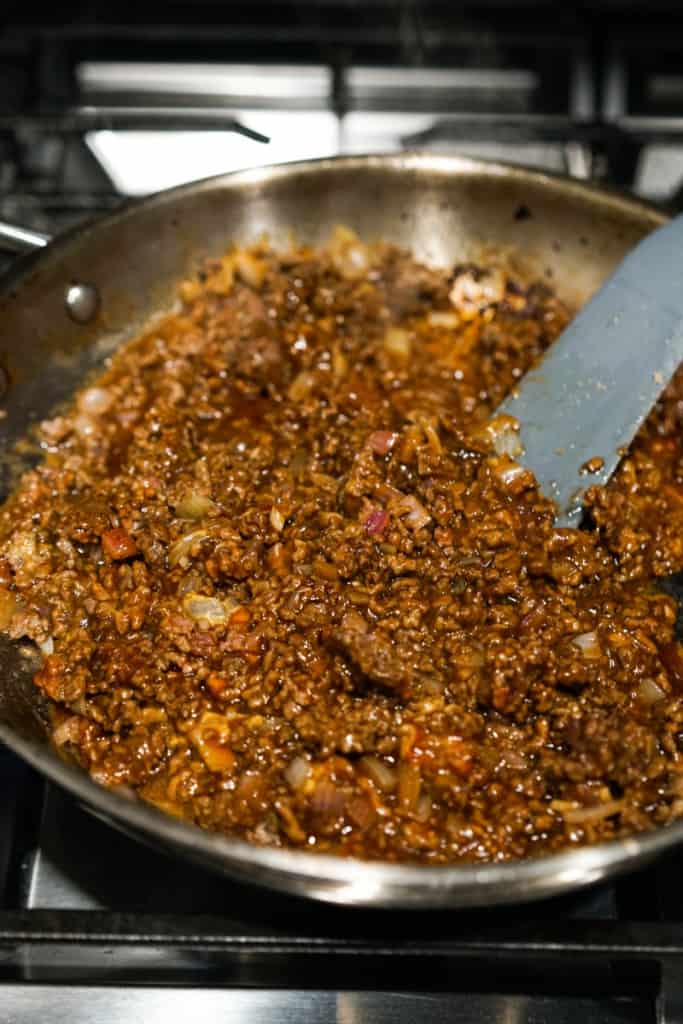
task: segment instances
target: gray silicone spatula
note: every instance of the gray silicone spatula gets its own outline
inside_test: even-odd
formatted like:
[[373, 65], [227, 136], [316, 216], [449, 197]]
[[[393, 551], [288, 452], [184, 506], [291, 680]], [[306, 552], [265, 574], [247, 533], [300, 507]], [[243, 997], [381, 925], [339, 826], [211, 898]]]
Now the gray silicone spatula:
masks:
[[[580, 519], [583, 493], [590, 486], [607, 482], [625, 450], [683, 358], [683, 214], [643, 239], [629, 254], [566, 329], [535, 368], [529, 372], [497, 411], [517, 418], [524, 452], [518, 460], [534, 472], [540, 488], [558, 504], [557, 524], [576, 527]], [[594, 457], [604, 460], [598, 470], [588, 474], [581, 468]]]

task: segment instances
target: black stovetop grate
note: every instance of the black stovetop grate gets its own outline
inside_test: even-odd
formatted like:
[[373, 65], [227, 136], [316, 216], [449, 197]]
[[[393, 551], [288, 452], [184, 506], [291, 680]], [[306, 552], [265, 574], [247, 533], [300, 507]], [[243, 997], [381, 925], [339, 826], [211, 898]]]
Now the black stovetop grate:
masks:
[[[675, 2], [646, 5], [612, 0], [580, 5], [496, 2], [449, 4], [439, 0], [410, 0], [395, 5], [386, 0], [267, 0], [221, 5], [205, 1], [174, 12], [154, 0], [140, 0], [132, 24], [119, 21], [103, 0], [94, 0], [84, 10], [67, 7], [52, 24], [21, 17], [19, 9], [0, 19], [0, 216], [39, 230], [54, 230], [115, 207], [120, 201], [109, 175], [82, 140], [85, 132], [94, 128], [148, 127], [155, 120], [163, 131], [180, 125], [167, 115], [177, 109], [192, 113], [190, 126], [227, 124], [238, 97], [172, 89], [148, 92], [141, 83], [130, 91], [79, 77], [79, 69], [99, 63], [194, 63], [221, 68], [233, 63], [319, 66], [329, 84], [315, 100], [342, 122], [357, 115], [421, 110], [430, 113], [425, 127], [400, 133], [393, 143], [489, 153], [494, 145], [512, 148], [510, 159], [523, 160], [530, 147], [555, 154], [553, 166], [592, 180], [607, 181], [681, 206], [677, 191], [683, 167], [675, 158], [667, 171], [662, 169], [676, 147], [683, 151], [683, 86], [678, 41], [683, 34], [683, 7]], [[456, 74], [447, 86], [435, 84], [428, 75], [431, 68]], [[656, 166], [652, 182], [642, 182], [644, 164]], [[351, 129], [339, 129], [342, 150]]]

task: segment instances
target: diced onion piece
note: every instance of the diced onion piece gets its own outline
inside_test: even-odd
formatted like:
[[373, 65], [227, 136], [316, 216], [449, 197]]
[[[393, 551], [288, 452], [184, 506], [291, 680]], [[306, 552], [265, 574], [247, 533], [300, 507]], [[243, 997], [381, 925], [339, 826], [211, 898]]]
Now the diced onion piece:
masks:
[[197, 724], [189, 733], [189, 737], [207, 766], [211, 771], [220, 772], [230, 771], [236, 762], [234, 754], [228, 745], [230, 734], [230, 727], [227, 718], [214, 712], [205, 712]]
[[312, 771], [310, 762], [305, 758], [301, 756], [297, 756], [288, 764], [283, 773], [285, 779], [291, 788], [295, 791], [299, 790], [303, 787], [310, 776]]
[[501, 267], [491, 267], [487, 269], [481, 282], [485, 298], [490, 303], [498, 303], [504, 299], [506, 287], [506, 277]]
[[391, 327], [386, 331], [383, 341], [383, 347], [388, 354], [406, 363], [410, 359], [412, 352], [412, 337], [410, 332], [404, 329], [396, 327]]
[[180, 518], [192, 520], [199, 520], [216, 508], [215, 503], [208, 496], [193, 489], [184, 494], [175, 507], [175, 512]]
[[478, 556], [466, 556], [457, 560], [456, 565], [460, 568], [480, 568], [482, 565], [482, 559]]
[[4, 630], [8, 628], [15, 613], [19, 607], [19, 603], [16, 595], [4, 587], [0, 587], [0, 630]]
[[348, 802], [346, 808], [346, 815], [363, 831], [369, 828], [374, 822], [376, 818], [376, 811], [370, 799], [365, 795], [358, 795], [351, 798]]
[[517, 462], [505, 460], [498, 463], [493, 467], [495, 476], [505, 489], [512, 488], [524, 478], [529, 475], [529, 471]]
[[285, 518], [277, 507], [278, 506], [273, 505], [270, 514], [270, 521], [271, 525], [277, 532], [281, 532], [285, 524]]
[[217, 598], [190, 592], [184, 596], [182, 604], [186, 614], [195, 621], [212, 626], [226, 624], [234, 612], [239, 607], [237, 603], [229, 600], [222, 601]]
[[427, 318], [430, 325], [435, 327], [454, 328], [460, 324], [460, 318], [456, 311], [447, 312], [443, 311], [434, 311], [429, 313]]
[[601, 804], [589, 807], [570, 808], [562, 811], [563, 817], [568, 823], [581, 825], [599, 821], [621, 812], [623, 808], [623, 800], [614, 800], [605, 802]]
[[175, 567], [179, 562], [189, 554], [194, 546], [209, 537], [209, 532], [205, 529], [197, 529], [184, 535], [176, 541], [169, 547], [168, 554], [168, 563], [171, 568]]
[[42, 654], [46, 656], [54, 653], [54, 641], [51, 635], [47, 637], [48, 638], [37, 644]]
[[101, 415], [107, 412], [113, 403], [113, 397], [110, 392], [103, 388], [99, 387], [91, 387], [82, 392], [78, 398], [77, 403], [79, 410], [87, 416], [96, 416]]
[[368, 514], [363, 523], [366, 530], [371, 536], [377, 536], [381, 534], [389, 523], [389, 514], [385, 509], [379, 508], [375, 508]]
[[220, 600], [215, 598], [198, 594], [190, 591], [183, 599], [183, 607], [186, 613], [196, 621], [205, 621], [211, 625], [227, 623], [227, 614]]
[[294, 379], [291, 383], [288, 390], [288, 397], [293, 401], [297, 402], [306, 399], [311, 393], [315, 384], [315, 376], [311, 371], [302, 370]]
[[435, 454], [442, 454], [443, 448], [437, 427], [432, 422], [423, 422], [422, 427], [425, 437], [430, 448]]
[[536, 481], [534, 475], [528, 468], [521, 465], [507, 455], [493, 455], [488, 458], [488, 465], [492, 475], [503, 492], [512, 496], [517, 496], [535, 485]]
[[511, 416], [501, 414], [492, 418], [486, 426], [486, 430], [496, 454], [500, 456], [508, 456], [513, 459], [524, 453], [519, 434], [520, 428], [519, 421]]
[[428, 821], [433, 809], [432, 801], [426, 794], [422, 794], [418, 800], [415, 813], [417, 818], [422, 822]]
[[239, 632], [231, 632], [224, 642], [224, 649], [226, 650], [248, 655], [260, 655], [262, 651], [262, 638], [261, 634], [254, 632], [247, 634]]
[[267, 553], [267, 562], [270, 569], [278, 575], [283, 575], [289, 570], [290, 562], [289, 552], [284, 544], [278, 542], [271, 547]]
[[301, 826], [291, 807], [284, 800], [276, 800], [274, 806], [281, 820], [282, 826], [286, 834], [292, 842], [301, 843], [306, 842], [306, 833]]
[[600, 658], [602, 653], [597, 633], [593, 631], [578, 635], [572, 638], [573, 644], [579, 648], [583, 656], [589, 660], [596, 660]]
[[347, 374], [349, 367], [348, 360], [342, 350], [340, 344], [336, 343], [333, 347], [332, 354], [332, 370], [335, 381], [338, 382]]
[[396, 787], [397, 780], [395, 770], [379, 758], [373, 755], [365, 755], [359, 760], [359, 765], [366, 776], [384, 793], [391, 793]]
[[488, 306], [502, 301], [505, 295], [506, 283], [505, 276], [501, 268], [493, 267], [476, 275], [471, 271], [464, 271], [457, 276], [449, 294], [450, 301], [458, 310], [470, 315], [475, 314]]
[[318, 487], [332, 494], [336, 494], [339, 487], [339, 481], [335, 477], [328, 474], [317, 472], [311, 470], [310, 475], [312, 482]]
[[40, 548], [36, 534], [29, 530], [18, 530], [12, 534], [5, 550], [6, 557], [12, 568], [16, 571], [22, 570], [27, 573], [37, 570], [42, 560]]
[[352, 230], [343, 226], [337, 226], [334, 231], [328, 247], [332, 261], [339, 272], [345, 277], [356, 277], [364, 273], [369, 265], [369, 253], [367, 247]]
[[403, 763], [399, 766], [398, 773], [398, 801], [401, 808], [407, 811], [413, 811], [416, 809], [420, 796], [422, 781], [419, 770], [412, 764]]
[[522, 771], [527, 769], [529, 765], [525, 756], [520, 752], [510, 747], [503, 749], [502, 753], [506, 767], [511, 768], [509, 769]]
[[360, 243], [348, 247], [345, 254], [345, 269], [353, 274], [365, 271], [368, 266], [368, 257], [366, 248]]
[[229, 255], [223, 258], [219, 267], [213, 271], [207, 279], [205, 286], [208, 291], [223, 296], [228, 295], [232, 288], [234, 280], [234, 268], [232, 259]]
[[337, 787], [331, 780], [325, 778], [316, 786], [311, 799], [311, 807], [316, 813], [326, 817], [337, 817], [342, 813], [346, 799], [344, 792]]
[[267, 271], [267, 264], [265, 260], [257, 258], [251, 253], [246, 251], [238, 250], [234, 256], [234, 261], [235, 267], [241, 279], [253, 288], [257, 289], [261, 287]]
[[371, 433], [368, 439], [368, 445], [373, 453], [382, 456], [387, 455], [395, 445], [399, 435], [395, 432], [391, 431], [380, 431], [382, 430]]
[[424, 507], [414, 495], [403, 495], [396, 504], [396, 510], [404, 519], [411, 528], [416, 531], [424, 527], [431, 521], [431, 517]]
[[667, 694], [652, 677], [646, 677], [640, 681], [637, 692], [638, 697], [645, 703], [651, 705], [656, 703], [666, 698]]
[[178, 290], [181, 300], [188, 304], [196, 300], [201, 295], [202, 291], [201, 284], [196, 279], [189, 279], [180, 283]]
[[52, 741], [58, 748], [70, 742], [77, 742], [79, 738], [83, 723], [83, 719], [79, 715], [74, 715], [67, 718], [56, 727], [52, 734]]
[[82, 438], [87, 438], [93, 436], [100, 428], [92, 416], [82, 413], [73, 418], [72, 423], [74, 431]]

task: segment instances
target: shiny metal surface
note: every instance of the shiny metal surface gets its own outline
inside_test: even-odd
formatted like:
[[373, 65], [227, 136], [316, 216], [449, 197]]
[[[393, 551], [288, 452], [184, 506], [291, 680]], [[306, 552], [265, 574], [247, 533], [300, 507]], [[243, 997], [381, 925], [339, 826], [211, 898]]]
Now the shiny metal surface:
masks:
[[0, 249], [17, 253], [30, 252], [44, 247], [51, 240], [48, 235], [6, 222], [0, 222]]
[[31, 909], [38, 907], [66, 907], [77, 910], [89, 910], [102, 909], [105, 905], [89, 892], [81, 887], [71, 873], [64, 871], [60, 865], [53, 863], [40, 848], [35, 854], [30, 875], [30, 885], [26, 894], [26, 906]]
[[[231, 239], [246, 243], [266, 231], [275, 245], [287, 245], [293, 228], [301, 239], [315, 244], [325, 239], [334, 225], [343, 222], [367, 238], [380, 237], [410, 247], [419, 259], [442, 265], [493, 254], [522, 272], [548, 278], [569, 304], [582, 305], [635, 243], [665, 219], [647, 205], [570, 181], [516, 167], [461, 158], [402, 153], [396, 155], [333, 159], [272, 167], [215, 178], [155, 196], [59, 238], [39, 253], [22, 258], [0, 284], [0, 350], [11, 385], [2, 405], [6, 414], [0, 421], [2, 487], [8, 488], [23, 462], [10, 454], [13, 441], [25, 435], [32, 422], [49, 414], [114, 347], [174, 301], [175, 283], [204, 255], [219, 255]], [[36, 664], [18, 647], [0, 636], [0, 740], [90, 807], [91, 811], [129, 833], [232, 876], [313, 898], [352, 905], [423, 907], [476, 906], [532, 900], [591, 883], [642, 864], [683, 838], [683, 823], [630, 839], [535, 860], [506, 864], [424, 867], [360, 862], [288, 850], [261, 848], [201, 831], [98, 786], [76, 767], [62, 762], [46, 743], [45, 707], [31, 680]], [[88, 325], [73, 324], [64, 307], [64, 289], [72, 279], [91, 282], [101, 294], [100, 312]]]
[[10, 985], [0, 987], [0, 1024], [33, 1024], [49, 1015], [51, 1020], [67, 1020], [72, 1024], [124, 1024], [139, 1022], [174, 1024], [192, 1020], [218, 1021], [230, 1024], [300, 1024], [304, 1021], [308, 1024], [384, 1024], [414, 1021], [427, 1012], [435, 1024], [452, 1020], [448, 996], [348, 992], [344, 993], [297, 990], [236, 990], [177, 988], [138, 988], [112, 989], [86, 986], [64, 987], [40, 985], [28, 987]]
[[[480, 1021], [489, 1024], [520, 1024], [548, 1019], [545, 1013], [551, 1000], [542, 996], [442, 993], [418, 993], [271, 989], [267, 990], [238, 990], [187, 988], [32, 985], [0, 984], [0, 1024], [35, 1024], [40, 1020], [67, 1021], [71, 1024], [183, 1024], [188, 1020], [214, 1021], [223, 1024], [391, 1024], [408, 1024], [428, 1020], [433, 1024], [467, 1024]], [[605, 1000], [566, 997], [562, 1002], [552, 1001], [552, 1020], [558, 1024], [627, 1024], [642, 1019], [636, 1007]]]
[[67, 287], [65, 298], [65, 304], [69, 317], [79, 324], [87, 324], [96, 316], [100, 303], [99, 293], [95, 286], [85, 283], [74, 282]]

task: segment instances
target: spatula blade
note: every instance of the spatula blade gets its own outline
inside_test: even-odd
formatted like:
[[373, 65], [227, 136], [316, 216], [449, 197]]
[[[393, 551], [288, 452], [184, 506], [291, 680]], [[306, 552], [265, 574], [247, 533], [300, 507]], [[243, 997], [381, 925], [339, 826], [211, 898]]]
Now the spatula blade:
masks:
[[[652, 233], [631, 252], [547, 352], [541, 362], [523, 378], [515, 392], [508, 397], [498, 411], [515, 417], [519, 422], [524, 453], [519, 460], [533, 471], [541, 489], [558, 504], [558, 525], [576, 526], [580, 520], [583, 494], [588, 487], [608, 481], [622, 455], [683, 358], [683, 216]], [[585, 464], [595, 456], [603, 460], [601, 467], [587, 474]]]

